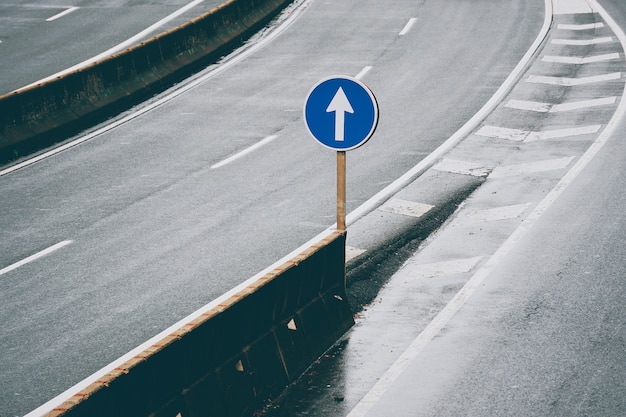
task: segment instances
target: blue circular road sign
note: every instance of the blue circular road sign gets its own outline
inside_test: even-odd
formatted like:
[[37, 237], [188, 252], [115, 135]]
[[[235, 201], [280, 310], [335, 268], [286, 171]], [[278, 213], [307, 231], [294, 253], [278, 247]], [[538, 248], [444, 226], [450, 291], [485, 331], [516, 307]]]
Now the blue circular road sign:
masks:
[[328, 148], [339, 151], [347, 151], [358, 147], [365, 143], [372, 135], [377, 127], [378, 119], [378, 104], [371, 90], [364, 84], [355, 78], [343, 76], [334, 76], [323, 79], [316, 84], [307, 95], [304, 106], [304, 116], [305, 124], [309, 132], [319, 143]]

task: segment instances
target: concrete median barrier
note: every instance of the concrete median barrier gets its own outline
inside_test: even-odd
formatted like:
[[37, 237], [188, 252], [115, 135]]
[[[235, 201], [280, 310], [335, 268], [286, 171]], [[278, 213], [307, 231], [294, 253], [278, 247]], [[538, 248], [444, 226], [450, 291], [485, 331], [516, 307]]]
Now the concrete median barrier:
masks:
[[67, 138], [86, 128], [104, 120], [161, 91], [231, 51], [273, 18], [293, 0], [230, 0], [203, 15], [174, 29], [170, 30], [103, 60], [71, 73], [43, 83], [0, 96], [0, 163], [4, 163]]
[[355, 323], [345, 295], [345, 232], [334, 232], [278, 267], [252, 281], [249, 285], [220, 301], [209, 305], [195, 318], [181, 324], [172, 332], [152, 343], [146, 348], [102, 375], [98, 375], [96, 381], [69, 391], [62, 403], [55, 404], [55, 399], [41, 410], [43, 415], [75, 417], [123, 416], [182, 417], [209, 416], [234, 417], [249, 415], [268, 399], [279, 394], [288, 384], [296, 379], [342, 335]]

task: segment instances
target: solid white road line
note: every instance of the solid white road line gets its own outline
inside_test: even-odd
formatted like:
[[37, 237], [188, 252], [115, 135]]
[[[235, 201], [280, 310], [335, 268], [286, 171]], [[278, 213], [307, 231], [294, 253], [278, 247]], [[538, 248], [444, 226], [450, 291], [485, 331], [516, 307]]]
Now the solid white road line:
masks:
[[220, 162], [215, 164], [210, 167], [212, 169], [216, 169], [224, 166], [244, 156], [265, 145], [276, 139], [279, 136], [275, 135], [272, 135], [265, 138], [259, 142], [243, 150]]
[[409, 20], [402, 30], [399, 32], [399, 36], [403, 36], [407, 34], [413, 27], [415, 24], [417, 20], [417, 18], [413, 17], [409, 19]]
[[542, 76], [531, 75], [525, 80], [526, 82], [544, 84], [566, 86], [576, 86], [589, 84], [603, 82], [620, 79], [622, 75], [620, 71], [615, 73], [603, 74], [595, 76], [591, 76], [575, 78], [562, 77]]
[[620, 59], [621, 57], [619, 53], [610, 53], [594, 56], [585, 57], [569, 56], [544, 56], [542, 59], [543, 62], [558, 63], [578, 65], [601, 62], [613, 60]]
[[70, 7], [65, 10], [45, 20], [47, 22], [51, 22], [56, 20], [79, 9], [78, 7]]
[[24, 259], [6, 267], [0, 270], [0, 275], [3, 275], [20, 267], [43, 257], [72, 243], [72, 240], [67, 240], [58, 243], [50, 247], [39, 252]]

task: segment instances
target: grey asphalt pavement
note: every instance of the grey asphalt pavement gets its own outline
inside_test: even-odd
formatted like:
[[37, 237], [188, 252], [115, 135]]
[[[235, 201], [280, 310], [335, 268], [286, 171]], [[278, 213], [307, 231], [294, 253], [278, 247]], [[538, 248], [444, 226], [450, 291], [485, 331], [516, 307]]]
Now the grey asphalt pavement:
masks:
[[[0, 334], [2, 397], [0, 415], [24, 414], [297, 248], [334, 222], [335, 155], [307, 137], [300, 115], [306, 91], [317, 81], [331, 74], [360, 74], [375, 93], [382, 110], [377, 132], [366, 146], [348, 154], [348, 211], [355, 209], [428, 156], [479, 110], [506, 78], [533, 41], [541, 25], [543, 3], [508, 1], [495, 8], [489, 0], [464, 3], [402, 2], [391, 8], [377, 1], [309, 2], [300, 18], [272, 42], [226, 70], [207, 77], [193, 89], [79, 145], [27, 167], [0, 177], [0, 265], [4, 268], [64, 242], [56, 251], [0, 276], [0, 315], [5, 318]], [[274, 140], [227, 165], [217, 165], [269, 136]], [[409, 31], [403, 33], [412, 18], [418, 19]]]
[[[420, 247], [358, 318], [357, 325], [294, 386], [268, 407], [267, 416], [502, 416], [620, 416], [626, 414], [625, 290], [624, 199], [625, 171], [623, 77], [597, 77], [591, 85], [571, 80], [624, 72], [623, 33], [611, 30], [612, 19], [625, 28], [626, 10], [616, 1], [603, 1], [610, 15], [587, 12], [590, 3], [562, 2], [573, 13], [556, 14], [551, 33], [532, 66], [499, 107], [434, 169], [487, 177], [446, 225]], [[552, 57], [595, 57], [615, 53], [610, 61], [587, 63]], [[613, 104], [596, 99], [617, 96]], [[583, 128], [590, 125], [599, 126], [595, 134]], [[586, 40], [604, 38], [600, 45]]]

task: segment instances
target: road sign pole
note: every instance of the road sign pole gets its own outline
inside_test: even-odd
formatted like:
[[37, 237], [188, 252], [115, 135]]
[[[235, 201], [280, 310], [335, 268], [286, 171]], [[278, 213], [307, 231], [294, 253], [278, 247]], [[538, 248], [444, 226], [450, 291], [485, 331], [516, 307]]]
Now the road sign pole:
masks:
[[322, 145], [333, 150], [337, 151], [337, 230], [346, 231], [346, 152], [362, 145], [373, 135], [378, 123], [378, 105], [373, 94], [366, 85], [356, 78], [341, 76], [332, 76], [319, 81], [308, 93], [303, 108], [303, 116], [306, 127], [311, 135]]
[[346, 151], [338, 151], [337, 154], [337, 230], [342, 231], [346, 230]]

